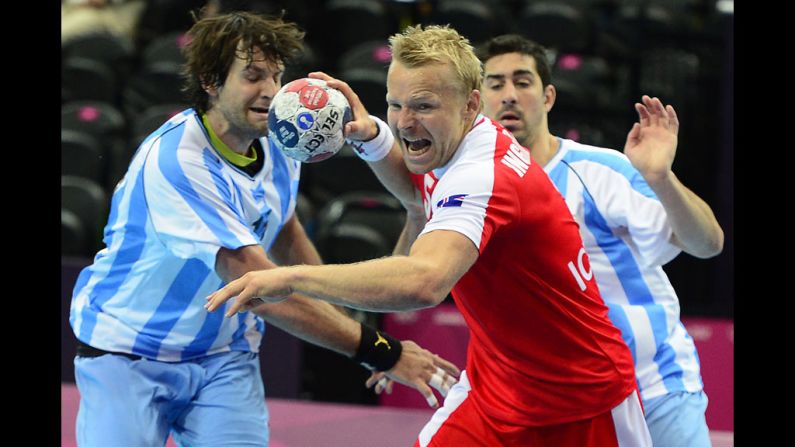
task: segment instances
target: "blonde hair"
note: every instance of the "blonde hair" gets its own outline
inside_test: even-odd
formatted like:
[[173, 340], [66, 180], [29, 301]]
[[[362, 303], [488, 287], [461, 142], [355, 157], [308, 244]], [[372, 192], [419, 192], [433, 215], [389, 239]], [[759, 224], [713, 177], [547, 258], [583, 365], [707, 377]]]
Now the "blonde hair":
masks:
[[464, 94], [469, 94], [472, 90], [479, 89], [483, 73], [482, 65], [468, 39], [462, 36], [455, 30], [447, 26], [431, 25], [423, 29], [421, 25], [407, 27], [402, 33], [394, 34], [389, 39], [393, 60], [396, 60], [410, 68], [414, 68], [434, 63], [451, 63]]

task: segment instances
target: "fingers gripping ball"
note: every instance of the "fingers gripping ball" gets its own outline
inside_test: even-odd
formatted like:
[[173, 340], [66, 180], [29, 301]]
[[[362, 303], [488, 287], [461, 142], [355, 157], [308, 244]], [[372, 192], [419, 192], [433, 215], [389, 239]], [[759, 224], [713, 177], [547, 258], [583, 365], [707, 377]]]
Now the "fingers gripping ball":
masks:
[[346, 123], [350, 121], [352, 116], [349, 103], [341, 92], [328, 86], [325, 81], [318, 79], [302, 78], [291, 82], [283, 86], [274, 97], [271, 103], [268, 119], [270, 142], [288, 156], [299, 161], [310, 163], [325, 160], [338, 152], [344, 144], [343, 129]]

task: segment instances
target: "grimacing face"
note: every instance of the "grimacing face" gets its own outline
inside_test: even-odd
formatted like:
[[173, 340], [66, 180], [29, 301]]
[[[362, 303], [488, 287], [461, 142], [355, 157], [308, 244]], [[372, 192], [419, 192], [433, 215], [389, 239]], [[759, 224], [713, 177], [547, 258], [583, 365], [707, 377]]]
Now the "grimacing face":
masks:
[[480, 93], [477, 89], [464, 94], [461, 87], [450, 80], [456, 79], [455, 73], [450, 63], [435, 63], [411, 68], [394, 59], [388, 71], [387, 86], [388, 121], [394, 135], [398, 138], [405, 162], [410, 171], [417, 174], [423, 174], [447, 164], [470, 129], [479, 109]]
[[252, 63], [248, 66], [243, 49], [238, 48], [238, 56], [231, 65], [227, 76], [222, 86], [207, 88], [210, 96], [210, 109], [220, 114], [232, 133], [242, 140], [252, 140], [266, 136], [268, 132], [268, 112], [271, 101], [281, 87], [281, 79], [284, 69], [283, 64], [277, 64], [267, 61], [260, 49], [256, 49]]
[[485, 74], [482, 94], [484, 105], [483, 114], [499, 122], [512, 133], [523, 146], [531, 148], [537, 137], [547, 126], [547, 115], [554, 103], [554, 88], [551, 84], [544, 88], [538, 74], [535, 59], [528, 55], [514, 52], [502, 54], [488, 59], [483, 66]]

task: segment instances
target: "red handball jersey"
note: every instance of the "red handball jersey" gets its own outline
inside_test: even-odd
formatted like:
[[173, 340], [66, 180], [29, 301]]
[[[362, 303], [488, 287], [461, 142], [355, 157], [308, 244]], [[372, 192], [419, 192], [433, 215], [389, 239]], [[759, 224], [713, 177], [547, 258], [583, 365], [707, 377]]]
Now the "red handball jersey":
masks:
[[526, 426], [554, 425], [592, 417], [618, 406], [636, 387], [632, 357], [618, 330], [607, 317], [608, 310], [600, 296], [575, 222], [562, 197], [543, 170], [501, 125], [480, 115], [448, 165], [412, 179], [422, 191], [428, 222], [421, 235], [436, 230], [455, 230], [472, 240], [480, 254], [476, 262], [454, 287], [452, 294], [471, 332], [466, 369], [472, 386], [471, 396], [485, 414], [499, 421]]

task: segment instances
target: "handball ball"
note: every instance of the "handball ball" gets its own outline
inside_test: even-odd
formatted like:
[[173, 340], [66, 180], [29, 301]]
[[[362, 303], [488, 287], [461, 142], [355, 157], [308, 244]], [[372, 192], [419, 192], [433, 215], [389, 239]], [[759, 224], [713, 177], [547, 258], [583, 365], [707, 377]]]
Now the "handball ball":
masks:
[[270, 106], [268, 120], [270, 142], [290, 158], [309, 163], [325, 160], [338, 152], [344, 146], [343, 128], [351, 119], [351, 110], [348, 102], [342, 93], [328, 86], [324, 80], [304, 78], [295, 80], [283, 86], [274, 97]]

